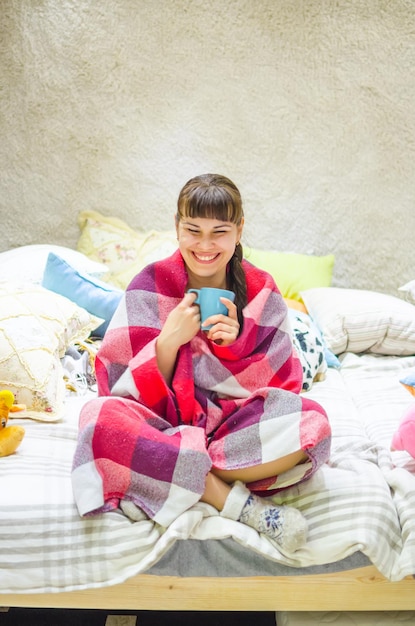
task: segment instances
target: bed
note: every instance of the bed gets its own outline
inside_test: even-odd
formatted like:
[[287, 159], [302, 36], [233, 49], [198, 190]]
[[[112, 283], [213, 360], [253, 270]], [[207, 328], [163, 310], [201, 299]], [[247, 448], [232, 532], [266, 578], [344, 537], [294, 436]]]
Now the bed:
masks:
[[85, 211], [80, 217], [81, 235], [77, 251], [50, 244], [24, 246], [0, 254], [0, 388], [9, 387], [28, 410], [13, 414], [12, 422], [25, 427], [25, 436], [16, 453], [0, 460], [0, 605], [19, 607], [53, 607], [161, 610], [278, 610], [281, 620], [293, 611], [415, 611], [415, 459], [405, 450], [391, 450], [391, 442], [403, 416], [415, 401], [411, 393], [415, 383], [415, 307], [408, 299], [415, 297], [413, 282], [403, 287], [402, 296], [331, 286], [334, 256], [318, 257], [248, 250], [252, 260], [274, 273], [288, 302], [294, 342], [306, 342], [309, 373], [303, 392], [324, 405], [334, 433], [331, 460], [310, 481], [275, 496], [277, 502], [285, 502], [299, 508], [307, 518], [310, 533], [306, 545], [293, 554], [283, 553], [273, 542], [245, 525], [218, 516], [214, 508], [200, 502], [165, 529], [148, 520], [133, 522], [117, 510], [90, 519], [81, 518], [75, 506], [70, 475], [77, 434], [78, 415], [83, 403], [95, 395], [93, 359], [104, 331], [131, 273], [147, 262], [169, 253], [175, 245], [174, 233], [136, 233], [116, 219]]

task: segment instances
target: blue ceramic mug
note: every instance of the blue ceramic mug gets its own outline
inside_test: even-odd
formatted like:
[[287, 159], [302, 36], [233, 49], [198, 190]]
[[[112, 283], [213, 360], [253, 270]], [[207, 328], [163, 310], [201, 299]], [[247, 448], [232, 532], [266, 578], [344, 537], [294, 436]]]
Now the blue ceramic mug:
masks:
[[[235, 293], [229, 290], [215, 288], [205, 287], [200, 289], [189, 289], [187, 293], [195, 293], [197, 296], [195, 303], [199, 305], [200, 309], [201, 321], [202, 324], [210, 316], [219, 314], [228, 315], [228, 308], [220, 300], [221, 297], [227, 298], [233, 302], [235, 298]], [[202, 330], [206, 331], [210, 329], [212, 325], [202, 327]]]

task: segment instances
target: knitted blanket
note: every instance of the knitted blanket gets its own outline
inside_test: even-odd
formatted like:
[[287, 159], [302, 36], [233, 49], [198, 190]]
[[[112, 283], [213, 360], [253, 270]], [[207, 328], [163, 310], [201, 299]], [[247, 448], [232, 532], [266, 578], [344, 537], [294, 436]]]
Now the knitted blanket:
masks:
[[179, 350], [171, 386], [167, 385], [158, 369], [155, 348], [158, 335], [169, 313], [182, 299], [186, 290], [187, 276], [181, 255], [178, 250], [168, 259], [150, 265], [134, 278], [109, 326], [96, 360], [96, 371], [100, 398], [90, 401], [81, 412], [78, 443], [73, 469], [74, 494], [81, 515], [100, 512], [118, 507], [120, 498], [129, 498], [159, 523], [167, 525], [201, 498], [206, 474], [212, 466], [222, 469], [237, 469], [268, 462], [302, 449], [308, 453], [309, 461], [284, 474], [250, 484], [252, 491], [269, 494], [310, 477], [329, 456], [330, 430], [325, 412], [318, 403], [299, 395], [302, 384], [302, 366], [292, 344], [286, 305], [272, 277], [243, 260], [247, 283], [248, 304], [243, 311], [243, 329], [236, 341], [227, 347], [210, 342], [202, 330]]

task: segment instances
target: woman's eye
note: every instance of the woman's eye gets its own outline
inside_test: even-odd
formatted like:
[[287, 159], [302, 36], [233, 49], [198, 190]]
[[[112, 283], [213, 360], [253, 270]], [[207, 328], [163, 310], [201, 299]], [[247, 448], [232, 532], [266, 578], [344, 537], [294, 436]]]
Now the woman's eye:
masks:
[[[202, 232], [198, 230], [197, 230], [187, 227], [186, 230], [188, 233], [194, 236], [201, 236], [202, 234]], [[216, 236], [226, 234], [230, 231], [226, 230], [216, 230], [209, 236]]]

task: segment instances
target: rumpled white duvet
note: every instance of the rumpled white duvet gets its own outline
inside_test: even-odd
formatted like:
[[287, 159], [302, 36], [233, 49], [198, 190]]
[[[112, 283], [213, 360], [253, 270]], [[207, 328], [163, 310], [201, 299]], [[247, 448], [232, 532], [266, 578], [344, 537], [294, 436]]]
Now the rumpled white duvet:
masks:
[[309, 539], [306, 545], [294, 554], [283, 554], [275, 544], [249, 527], [220, 517], [211, 506], [199, 504], [182, 515], [168, 529], [157, 526], [150, 521], [132, 522], [118, 511], [89, 519], [80, 519], [73, 499], [70, 472], [76, 440], [79, 409], [89, 394], [68, 399], [65, 417], [57, 424], [16, 419], [26, 427], [26, 436], [15, 455], [0, 459], [0, 588], [2, 593], [61, 592], [117, 584], [136, 574], [144, 572], [158, 561], [178, 539], [220, 539], [232, 537], [243, 546], [279, 563], [297, 567], [331, 563], [359, 551], [363, 552], [386, 577], [394, 581], [415, 573], [415, 461], [406, 452], [390, 452], [390, 442], [402, 415], [413, 399], [398, 380], [415, 367], [415, 357], [387, 357], [346, 353], [341, 357], [341, 370], [329, 368], [325, 380], [314, 384], [308, 394], [322, 404], [329, 414], [333, 431], [333, 445], [330, 463], [308, 482], [279, 494], [276, 500], [301, 508], [309, 523]]

